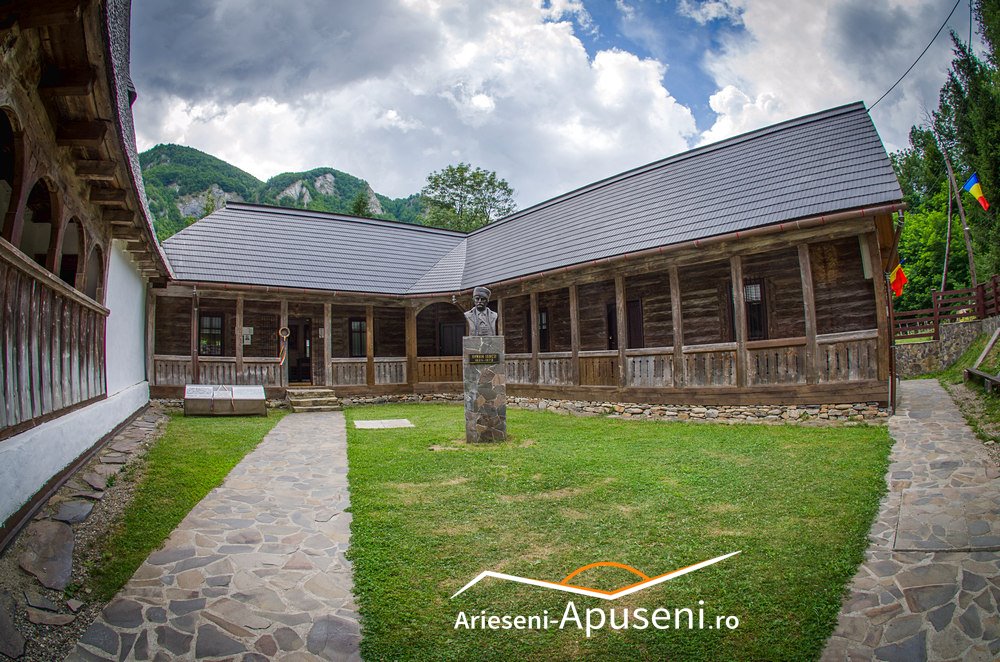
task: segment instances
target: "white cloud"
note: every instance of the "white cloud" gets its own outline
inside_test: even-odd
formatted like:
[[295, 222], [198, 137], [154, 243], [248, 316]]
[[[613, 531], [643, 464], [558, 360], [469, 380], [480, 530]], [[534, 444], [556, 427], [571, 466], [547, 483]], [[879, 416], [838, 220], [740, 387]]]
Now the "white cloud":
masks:
[[426, 16], [435, 27], [434, 49], [409, 62], [401, 56], [391, 69], [326, 87], [298, 99], [277, 101], [264, 96], [232, 105], [212, 101], [191, 104], [176, 96], [141, 98], [135, 108], [141, 148], [166, 140], [204, 149], [264, 179], [280, 171], [329, 165], [367, 179], [378, 192], [396, 196], [418, 192], [428, 173], [460, 160], [496, 171], [516, 188], [519, 204], [525, 206], [632, 167], [681, 151], [697, 136], [693, 115], [662, 86], [664, 64], [619, 50], [605, 50], [590, 59], [567, 17], [579, 22], [583, 5], [577, 2], [552, 2], [543, 7], [530, 2], [476, 2], [474, 12], [464, 0], [409, 0], [408, 9]]
[[[724, 38], [722, 50], [706, 54], [705, 64], [719, 88], [709, 102], [718, 115], [714, 125], [703, 134], [703, 141], [712, 141], [783, 120], [861, 99], [870, 105], [903, 73], [931, 37], [948, 9], [933, 0], [890, 0], [884, 3], [873, 3], [868, 0], [833, 0], [810, 2], [789, 2], [785, 0], [753, 0], [739, 10], [745, 32]], [[872, 116], [889, 151], [905, 146], [910, 125], [921, 122], [923, 108], [934, 108], [951, 59], [949, 39], [943, 34], [915, 69], [896, 90], [873, 110]], [[737, 3], [726, 0], [727, 6], [735, 7]], [[712, 3], [701, 3], [702, 10]]]
[[744, 0], [680, 0], [678, 7], [678, 13], [693, 19], [700, 24], [704, 25], [715, 20], [724, 19], [732, 23], [737, 24], [741, 22], [741, 14], [745, 4]]

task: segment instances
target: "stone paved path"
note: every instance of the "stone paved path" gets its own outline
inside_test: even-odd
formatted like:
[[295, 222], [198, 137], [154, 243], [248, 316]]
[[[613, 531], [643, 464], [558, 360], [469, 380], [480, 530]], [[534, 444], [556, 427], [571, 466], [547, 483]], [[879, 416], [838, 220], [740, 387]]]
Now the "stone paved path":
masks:
[[1000, 473], [950, 398], [936, 380], [902, 381], [900, 406], [889, 422], [890, 435], [896, 440], [887, 477], [889, 489], [870, 532], [870, 546], [841, 609], [838, 625], [824, 652], [823, 661], [846, 660], [995, 660], [1000, 658]]
[[345, 423], [342, 412], [318, 412], [287, 415], [229, 475], [223, 485], [209, 493], [178, 526], [161, 549], [151, 554], [97, 621], [84, 633], [69, 660], [183, 660], [228, 658], [240, 660], [359, 660], [358, 647], [360, 636], [356, 605], [353, 601], [351, 566], [345, 557], [350, 535]]

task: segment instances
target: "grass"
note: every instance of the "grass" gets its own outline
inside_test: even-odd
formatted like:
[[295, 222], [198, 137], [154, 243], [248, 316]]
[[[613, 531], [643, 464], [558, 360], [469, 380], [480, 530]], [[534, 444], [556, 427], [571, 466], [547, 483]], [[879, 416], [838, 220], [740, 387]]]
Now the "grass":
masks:
[[955, 363], [941, 370], [923, 374], [913, 378], [916, 379], [937, 379], [945, 385], [952, 384], [959, 384], [963, 382], [963, 373], [966, 368], [971, 368], [984, 348], [990, 337], [985, 334], [979, 334]]
[[156, 550], [191, 509], [211, 490], [221, 484], [224, 478], [248, 452], [252, 450], [285, 414], [279, 411], [271, 411], [267, 418], [255, 417], [186, 418], [179, 414], [173, 414], [162, 437], [151, 447], [142, 464], [135, 470], [139, 476], [134, 498], [127, 507], [121, 521], [104, 544], [99, 565], [92, 570], [90, 581], [95, 594], [99, 599], [110, 600], [127, 581], [150, 553]]
[[[546, 412], [508, 411], [510, 442], [473, 448], [458, 442], [464, 434], [461, 407], [423, 404], [347, 409], [347, 419], [410, 418], [415, 429], [357, 430], [348, 425], [355, 587], [363, 620], [362, 654], [367, 659], [683, 659], [687, 660], [816, 659], [833, 629], [845, 586], [862, 557], [870, 524], [876, 513], [891, 443], [884, 427], [819, 428], [672, 424], [561, 416]], [[736, 615], [741, 622], [736, 630], [600, 630], [589, 638], [575, 628], [522, 631], [456, 630], [457, 615], [540, 615], [545, 610], [558, 620], [571, 600], [583, 616], [587, 608], [698, 608], [701, 599], [708, 624], [720, 615]], [[737, 557], [612, 602], [488, 578], [453, 600], [450, 596], [485, 569], [557, 582], [574, 569], [596, 561], [622, 562], [653, 576], [737, 550]], [[573, 582], [610, 591], [634, 582], [634, 575], [608, 567], [585, 571]]]

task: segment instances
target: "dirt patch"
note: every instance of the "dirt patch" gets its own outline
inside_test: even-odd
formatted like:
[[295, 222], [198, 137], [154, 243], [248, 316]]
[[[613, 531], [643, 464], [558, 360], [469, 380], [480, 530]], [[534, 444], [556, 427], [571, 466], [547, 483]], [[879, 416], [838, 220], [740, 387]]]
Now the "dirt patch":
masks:
[[943, 384], [979, 438], [984, 441], [984, 446], [995, 463], [1000, 465], [1000, 421], [993, 420], [986, 411], [985, 394], [970, 388], [964, 384]]
[[706, 507], [707, 510], [714, 513], [728, 513], [735, 512], [739, 510], [735, 504], [727, 503], [718, 503], [714, 504], [711, 504]]
[[559, 511], [562, 516], [568, 519], [576, 521], [580, 521], [588, 519], [591, 516], [579, 510], [568, 508], [561, 508]]
[[586, 488], [578, 487], [568, 487], [535, 494], [507, 495], [500, 495], [499, 500], [506, 502], [521, 502], [539, 500], [555, 500], [574, 497], [592, 491], [593, 487]]
[[[72, 651], [77, 640], [103, 610], [105, 603], [93, 597], [86, 586], [89, 581], [91, 569], [100, 563], [101, 543], [117, 528], [127, 506], [133, 501], [136, 487], [143, 474], [143, 459], [148, 448], [161, 436], [166, 420], [165, 410], [155, 403], [104, 445], [94, 458], [68, 480], [35, 516], [33, 520], [45, 520], [56, 514], [60, 503], [81, 498], [78, 493], [101, 494], [100, 499], [92, 499], [94, 508], [84, 521], [72, 524], [74, 543], [71, 580], [64, 591], [47, 589], [19, 567], [18, 559], [26, 549], [26, 537], [23, 532], [0, 556], [0, 593], [8, 593], [16, 604], [12, 614], [17, 630], [27, 639], [24, 654], [19, 660], [46, 662], [63, 659]], [[58, 614], [75, 615], [67, 603], [71, 597], [83, 603], [70, 623], [62, 626], [34, 624], [28, 620], [26, 591], [48, 599]], [[99, 457], [125, 455], [128, 459], [119, 472], [110, 473], [105, 491], [96, 490], [82, 480], [82, 476], [102, 466]]]

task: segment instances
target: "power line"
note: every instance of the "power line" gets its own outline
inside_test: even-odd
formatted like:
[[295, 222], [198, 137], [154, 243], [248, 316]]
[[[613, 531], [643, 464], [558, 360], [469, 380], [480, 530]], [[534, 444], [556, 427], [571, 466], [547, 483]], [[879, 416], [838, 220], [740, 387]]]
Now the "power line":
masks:
[[962, 0], [957, 0], [952, 9], [931, 40], [916, 59], [898, 80], [877, 100], [869, 107], [869, 112], [894, 89], [910, 72], [929, 49], [945, 27]]

